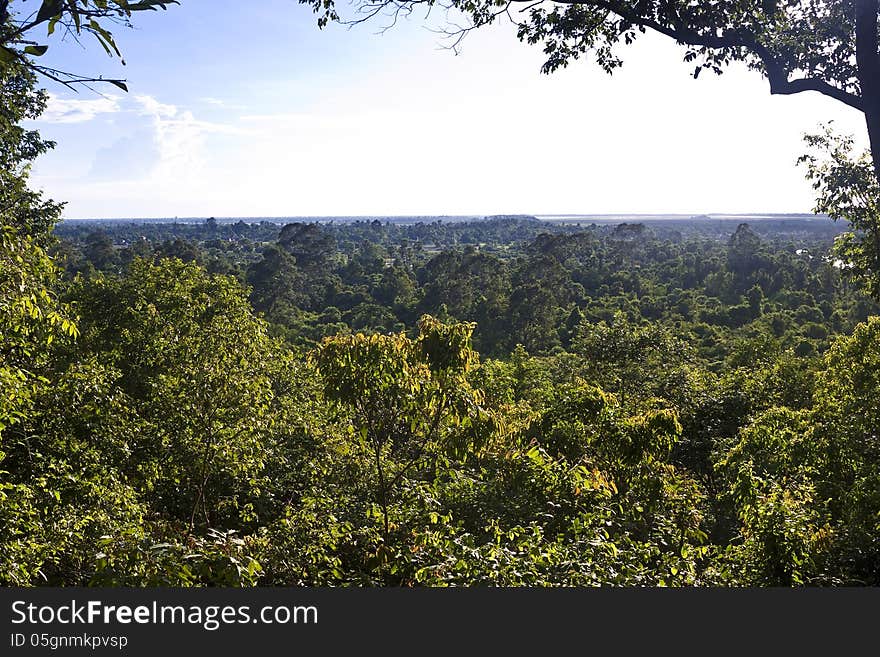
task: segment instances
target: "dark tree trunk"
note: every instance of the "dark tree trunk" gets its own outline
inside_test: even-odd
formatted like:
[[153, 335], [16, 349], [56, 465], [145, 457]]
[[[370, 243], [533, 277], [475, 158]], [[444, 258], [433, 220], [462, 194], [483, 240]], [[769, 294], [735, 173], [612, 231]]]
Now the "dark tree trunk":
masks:
[[880, 183], [880, 53], [878, 53], [878, 0], [856, 0], [856, 55], [861, 92], [875, 174]]

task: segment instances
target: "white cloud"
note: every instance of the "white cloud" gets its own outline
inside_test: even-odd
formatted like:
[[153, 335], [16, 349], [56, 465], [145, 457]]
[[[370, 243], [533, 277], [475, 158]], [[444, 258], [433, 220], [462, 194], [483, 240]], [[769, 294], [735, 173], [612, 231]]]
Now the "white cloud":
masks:
[[137, 95], [134, 99], [140, 105], [139, 114], [151, 118], [154, 142], [158, 158], [149, 178], [157, 182], [166, 183], [176, 186], [196, 180], [201, 173], [206, 163], [206, 136], [212, 134], [245, 135], [250, 133], [235, 126], [197, 119], [191, 110], [181, 108], [175, 105], [163, 103], [149, 95]]
[[134, 98], [141, 106], [141, 113], [150, 116], [166, 118], [172, 118], [177, 114], [178, 110], [176, 106], [168, 104], [164, 104], [149, 95], [135, 95]]
[[54, 123], [81, 123], [93, 120], [99, 115], [116, 113], [120, 111], [119, 96], [107, 96], [95, 99], [81, 99], [63, 98], [53, 93], [49, 93], [47, 108], [41, 116], [39, 121]]
[[182, 110], [174, 105], [162, 103], [150, 96], [140, 95], [134, 97], [141, 106], [140, 113], [152, 119], [153, 137], [158, 157], [150, 176], [151, 178], [170, 183], [180, 184], [198, 175], [204, 164], [204, 129], [189, 110]]

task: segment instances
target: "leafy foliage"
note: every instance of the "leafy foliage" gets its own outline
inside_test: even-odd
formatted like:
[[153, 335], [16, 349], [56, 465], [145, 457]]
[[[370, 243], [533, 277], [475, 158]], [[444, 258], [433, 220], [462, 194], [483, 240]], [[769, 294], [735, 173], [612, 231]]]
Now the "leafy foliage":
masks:
[[[22, 68], [3, 79], [3, 222], [0, 242], [0, 582], [11, 585], [242, 586], [258, 585], [539, 586], [874, 585], [878, 584], [880, 317], [872, 299], [874, 186], [866, 162], [851, 162], [847, 142], [815, 140], [833, 150], [830, 163], [808, 160], [825, 208], [853, 227], [848, 248], [833, 243], [842, 230], [830, 221], [757, 221], [736, 226], [698, 219], [667, 224], [557, 225], [526, 217], [499, 217], [480, 222], [304, 224], [232, 223], [91, 226], [63, 223], [50, 233], [59, 207], [27, 189], [27, 165], [50, 145], [17, 126], [44, 106]], [[692, 23], [755, 13], [736, 3], [699, 7], [683, 7]], [[748, 29], [784, 30], [796, 3], [789, 3], [778, 20], [769, 9]], [[833, 8], [822, 2], [796, 20], [808, 22]], [[572, 5], [567, 27], [586, 16], [583, 5]], [[781, 53], [809, 69], [808, 52]]]
[[0, 0], [0, 74], [4, 74], [9, 68], [24, 68], [30, 73], [37, 73], [68, 86], [98, 82], [107, 82], [125, 91], [127, 87], [124, 80], [87, 77], [73, 72], [60, 70], [36, 63], [46, 52], [50, 46], [33, 41], [45, 28], [46, 39], [56, 34], [79, 41], [84, 36], [92, 36], [109, 57], [116, 56], [125, 63], [121, 53], [108, 26], [116, 24], [131, 27], [131, 18], [135, 12], [150, 10], [166, 9], [171, 5], [179, 4], [178, 0], [43, 0], [35, 13], [25, 17], [18, 16], [11, 8], [12, 0]]
[[807, 136], [806, 140], [813, 152], [801, 157], [799, 161], [807, 166], [807, 174], [818, 194], [816, 211], [826, 213], [836, 220], [845, 220], [851, 229], [835, 242], [835, 254], [847, 274], [865, 282], [867, 291], [876, 298], [880, 298], [880, 188], [870, 153], [853, 156], [854, 138], [835, 134], [829, 125], [823, 133]]

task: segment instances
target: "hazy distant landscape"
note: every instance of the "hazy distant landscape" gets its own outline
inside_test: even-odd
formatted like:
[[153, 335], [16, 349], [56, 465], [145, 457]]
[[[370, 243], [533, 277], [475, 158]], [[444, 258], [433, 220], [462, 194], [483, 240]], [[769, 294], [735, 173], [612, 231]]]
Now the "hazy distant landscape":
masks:
[[[550, 223], [606, 223], [671, 221], [676, 222], [707, 221], [753, 221], [772, 220], [813, 221], [826, 222], [831, 220], [826, 216], [806, 213], [766, 214], [707, 214], [697, 215], [675, 214], [591, 214], [537, 215], [524, 214], [508, 215], [470, 215], [402, 216], [289, 216], [267, 217], [212, 217], [219, 223], [234, 223], [241, 221], [248, 223], [266, 222], [280, 224], [297, 222], [340, 223], [365, 222], [379, 221], [383, 223], [407, 224], [443, 222], [471, 222], [503, 217], [518, 218], [533, 218]], [[69, 219], [62, 219], [61, 223], [186, 223], [202, 223], [210, 217], [163, 217], [131, 218], [91, 219], [87, 218]]]

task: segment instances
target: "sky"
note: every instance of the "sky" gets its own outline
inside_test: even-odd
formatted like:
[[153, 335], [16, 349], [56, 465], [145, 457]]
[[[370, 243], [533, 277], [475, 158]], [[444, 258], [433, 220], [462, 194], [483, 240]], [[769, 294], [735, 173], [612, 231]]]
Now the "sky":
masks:
[[[75, 92], [45, 80], [50, 105], [35, 126], [58, 146], [35, 163], [31, 183], [53, 199], [66, 201], [65, 218], [348, 216], [531, 214], [811, 212], [814, 204], [812, 188], [795, 162], [804, 149], [803, 136], [828, 120], [865, 143], [862, 115], [820, 95], [773, 96], [759, 75], [735, 66], [719, 77], [705, 71], [696, 81], [680, 47], [663, 37], [648, 35], [621, 52], [625, 66], [609, 77], [587, 58], [551, 75], [541, 74], [542, 50], [519, 42], [510, 24], [470, 32], [457, 55], [416, 15], [381, 33], [382, 22], [319, 30], [311, 10], [290, 0], [182, 0], [182, 6], [136, 15], [134, 29], [113, 30], [127, 65], [107, 57], [97, 44], [51, 41], [43, 63], [85, 74], [127, 79], [128, 94], [106, 84]], [[443, 19], [435, 14], [430, 25], [440, 27]]]

